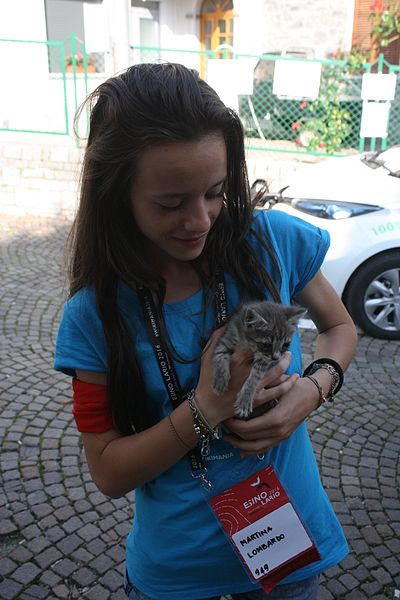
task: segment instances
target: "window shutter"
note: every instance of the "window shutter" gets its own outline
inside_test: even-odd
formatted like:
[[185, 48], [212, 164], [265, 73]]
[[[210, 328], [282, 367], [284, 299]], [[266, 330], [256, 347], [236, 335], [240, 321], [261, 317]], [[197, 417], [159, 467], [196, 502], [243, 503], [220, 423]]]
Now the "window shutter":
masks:
[[371, 0], [355, 0], [355, 7], [353, 29], [352, 47], [361, 47], [369, 49], [371, 46], [371, 37], [370, 39], [371, 24], [368, 18], [370, 12], [369, 9], [371, 4]]
[[[371, 39], [370, 35], [371, 27], [371, 23], [368, 18], [370, 13], [370, 8], [372, 0], [355, 0], [355, 6], [353, 27], [352, 46], [355, 47], [361, 47], [367, 49], [371, 49]], [[396, 40], [383, 51], [385, 60], [391, 64], [398, 65], [400, 61], [400, 40]]]

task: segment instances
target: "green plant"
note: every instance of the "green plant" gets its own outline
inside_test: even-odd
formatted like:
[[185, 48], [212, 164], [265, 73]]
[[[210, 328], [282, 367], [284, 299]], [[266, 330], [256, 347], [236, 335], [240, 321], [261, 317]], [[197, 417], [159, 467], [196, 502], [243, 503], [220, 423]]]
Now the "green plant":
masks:
[[369, 19], [372, 25], [370, 34], [374, 44], [380, 48], [385, 48], [390, 44], [400, 38], [400, 10], [398, 0], [388, 0], [387, 5], [384, 0], [374, 0], [370, 7]]
[[355, 75], [364, 73], [365, 69], [365, 64], [369, 62], [370, 54], [369, 50], [361, 47], [355, 46], [348, 53], [340, 48], [335, 51], [333, 55], [333, 59], [338, 60], [343, 60], [347, 62], [346, 69], [346, 73], [350, 75]]
[[[292, 129], [298, 132], [297, 143], [311, 150], [317, 150], [332, 154], [336, 152], [341, 148], [346, 137], [351, 133], [351, 113], [340, 106], [340, 93], [347, 69], [335, 66], [325, 68], [322, 78], [319, 97], [308, 105], [308, 113], [312, 115], [308, 120], [292, 122]], [[300, 106], [304, 108], [308, 104], [303, 102]]]

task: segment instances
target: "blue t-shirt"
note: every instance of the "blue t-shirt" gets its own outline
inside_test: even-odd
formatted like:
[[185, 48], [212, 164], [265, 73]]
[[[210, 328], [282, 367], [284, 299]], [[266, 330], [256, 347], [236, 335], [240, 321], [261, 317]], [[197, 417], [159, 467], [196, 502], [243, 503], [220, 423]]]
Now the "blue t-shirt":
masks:
[[[192, 476], [188, 459], [184, 457], [163, 474], [135, 490], [136, 507], [133, 526], [127, 541], [126, 558], [129, 578], [143, 593], [155, 600], [188, 600], [247, 591], [259, 587], [250, 580], [245, 569], [211, 510], [202, 487]], [[271, 463], [318, 549], [321, 559], [291, 574], [280, 583], [294, 582], [321, 572], [342, 560], [348, 551], [346, 540], [321, 483], [306, 426], [303, 422], [289, 438], [265, 454], [262, 460], [256, 457], [240, 458], [239, 451], [222, 440], [213, 441], [206, 461], [208, 477], [214, 485], [213, 493], [217, 493]], [[259, 211], [255, 218], [255, 225], [261, 235], [267, 231], [276, 250], [281, 270], [281, 299], [286, 305], [310, 282], [320, 268], [329, 244], [328, 234], [301, 220], [277, 211]], [[107, 371], [105, 338], [92, 289], [82, 289], [66, 303], [57, 339], [55, 369], [73, 375], [76, 369], [103, 372]], [[196, 386], [199, 375], [202, 331], [209, 337], [215, 326], [215, 307], [210, 305], [205, 317], [202, 311], [202, 293], [198, 292], [186, 300], [163, 306], [165, 323], [172, 345], [180, 356], [189, 359], [198, 358], [190, 363], [173, 361], [182, 389], [188, 390]], [[119, 308], [135, 332], [135, 351], [144, 379], [147, 401], [155, 423], [169, 413], [171, 406], [147, 332], [138, 298], [130, 288], [121, 283], [118, 298]], [[239, 289], [232, 277], [225, 273], [229, 310], [230, 314], [240, 303]], [[292, 361], [288, 372], [301, 372], [301, 353], [299, 339], [296, 333], [291, 346]], [[272, 267], [268, 255], [252, 237], [250, 241], [272, 276]]]

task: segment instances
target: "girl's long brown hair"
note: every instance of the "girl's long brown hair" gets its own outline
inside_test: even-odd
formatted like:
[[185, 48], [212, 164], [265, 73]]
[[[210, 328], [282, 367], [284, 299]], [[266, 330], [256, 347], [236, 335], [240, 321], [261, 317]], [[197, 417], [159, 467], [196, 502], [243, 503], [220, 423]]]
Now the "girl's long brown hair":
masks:
[[[209, 133], [218, 132], [223, 134], [227, 149], [228, 171], [225, 193], [226, 202], [207, 240], [201, 259], [193, 263], [201, 278], [209, 298], [214, 295], [216, 259], [221, 267], [233, 275], [245, 295], [262, 300], [267, 289], [276, 301], [280, 301], [278, 289], [279, 267], [270, 241], [251, 230], [252, 208], [245, 161], [243, 129], [238, 115], [223, 104], [216, 93], [195, 71], [178, 64], [164, 63], [134, 65], [121, 74], [109, 79], [90, 94], [77, 116], [88, 106], [90, 110], [90, 129], [81, 177], [80, 203], [70, 236], [70, 297], [87, 285], [94, 289], [107, 343], [108, 359], [107, 386], [115, 424], [121, 432], [127, 434], [144, 429], [148, 424], [143, 382], [134, 351], [134, 335], [117, 306], [117, 285], [121, 280], [133, 289], [140, 285], [152, 289], [160, 314], [165, 291], [165, 282], [154, 270], [142, 250], [144, 237], [133, 219], [130, 208], [130, 196], [138, 156], [145, 148], [161, 143], [197, 139]], [[270, 277], [248, 241], [250, 232], [268, 252], [277, 280]]]

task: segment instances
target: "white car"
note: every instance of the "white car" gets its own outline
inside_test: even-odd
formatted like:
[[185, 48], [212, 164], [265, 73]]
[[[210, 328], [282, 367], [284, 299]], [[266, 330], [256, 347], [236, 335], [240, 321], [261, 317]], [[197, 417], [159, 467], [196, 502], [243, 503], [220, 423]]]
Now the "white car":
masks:
[[385, 151], [341, 158], [329, 158], [320, 163], [307, 166], [293, 175], [288, 187], [284, 189], [285, 194], [265, 194], [262, 199], [263, 208], [278, 210], [294, 215], [329, 231], [331, 238], [331, 245], [321, 269], [343, 300], [357, 325], [369, 336], [386, 339], [400, 339], [400, 146]]

